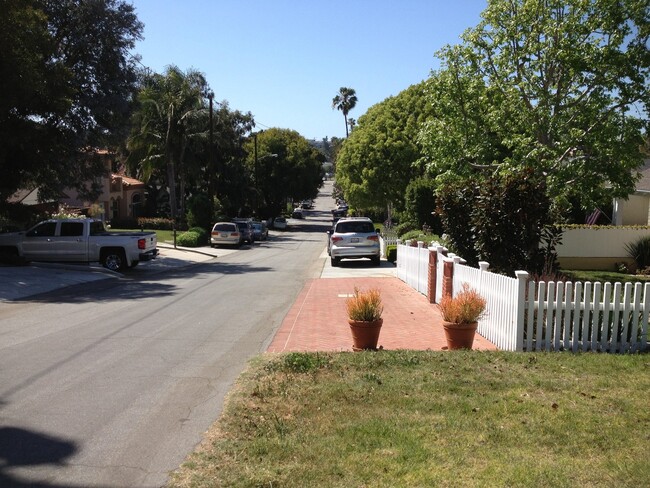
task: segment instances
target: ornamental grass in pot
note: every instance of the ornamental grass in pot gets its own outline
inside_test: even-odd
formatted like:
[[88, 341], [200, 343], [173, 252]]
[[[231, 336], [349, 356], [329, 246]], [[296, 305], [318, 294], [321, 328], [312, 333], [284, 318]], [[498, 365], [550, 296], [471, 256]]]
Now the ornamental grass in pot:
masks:
[[354, 351], [369, 350], [376, 350], [379, 336], [383, 321], [382, 317], [383, 307], [381, 296], [378, 289], [371, 289], [367, 291], [362, 291], [355, 287], [354, 291], [354, 295], [346, 300], [346, 306], [348, 314], [348, 321], [352, 334]]
[[447, 342], [448, 349], [471, 349], [479, 320], [485, 316], [487, 300], [465, 282], [462, 291], [454, 297], [448, 296], [443, 297], [439, 305], [443, 320], [443, 325]]

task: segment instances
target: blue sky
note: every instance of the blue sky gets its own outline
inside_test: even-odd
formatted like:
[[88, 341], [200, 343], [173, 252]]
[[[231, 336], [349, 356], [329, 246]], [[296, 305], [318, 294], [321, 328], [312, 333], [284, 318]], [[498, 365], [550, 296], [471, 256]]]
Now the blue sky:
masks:
[[346, 136], [343, 115], [331, 108], [331, 100], [343, 85], [357, 91], [358, 103], [348, 116], [358, 119], [373, 105], [427, 78], [431, 70], [440, 67], [434, 53], [446, 44], [455, 44], [464, 30], [477, 24], [488, 0], [149, 0], [132, 0], [138, 17], [144, 24], [144, 40], [138, 43], [134, 51], [142, 56], [142, 64], [159, 73], [173, 63], [183, 70], [194, 68], [204, 73], [217, 101], [228, 100], [230, 108], [253, 113], [258, 129], [273, 127], [292, 129], [309, 139]]

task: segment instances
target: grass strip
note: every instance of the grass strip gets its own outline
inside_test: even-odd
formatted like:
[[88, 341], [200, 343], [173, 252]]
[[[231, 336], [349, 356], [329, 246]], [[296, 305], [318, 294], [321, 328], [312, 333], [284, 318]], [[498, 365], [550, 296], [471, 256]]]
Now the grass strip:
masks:
[[227, 486], [232, 487], [308, 487], [539, 486], [570, 487], [644, 486], [650, 478], [648, 455], [650, 448], [650, 355], [476, 352], [382, 351], [355, 353], [295, 353], [259, 356], [252, 360], [229, 395], [221, 418], [208, 432], [202, 444], [172, 476], [169, 487]]

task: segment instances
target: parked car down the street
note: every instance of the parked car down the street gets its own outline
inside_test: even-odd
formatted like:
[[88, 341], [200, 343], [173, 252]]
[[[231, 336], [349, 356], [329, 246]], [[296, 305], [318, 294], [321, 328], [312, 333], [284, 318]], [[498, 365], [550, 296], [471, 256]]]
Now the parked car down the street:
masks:
[[287, 222], [286, 218], [282, 217], [276, 217], [273, 222], [273, 227], [276, 229], [281, 230], [285, 230], [287, 227]]
[[214, 247], [218, 245], [226, 245], [241, 246], [244, 240], [243, 236], [236, 223], [230, 222], [219, 222], [214, 224], [211, 232], [210, 241], [211, 247]]
[[237, 225], [242, 235], [242, 239], [249, 244], [253, 244], [255, 239], [254, 236], [254, 232], [251, 219], [232, 219]]
[[253, 221], [252, 223], [254, 236], [255, 240], [267, 240], [268, 236], [268, 229], [266, 223], [264, 222]]

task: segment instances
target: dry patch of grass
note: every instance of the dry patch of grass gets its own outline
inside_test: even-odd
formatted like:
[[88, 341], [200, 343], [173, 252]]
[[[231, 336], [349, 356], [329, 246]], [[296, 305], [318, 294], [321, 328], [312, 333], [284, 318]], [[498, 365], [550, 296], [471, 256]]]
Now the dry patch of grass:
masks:
[[173, 474], [169, 486], [297, 487], [548, 486], [644, 486], [650, 477], [647, 453], [650, 448], [650, 355], [559, 354], [383, 351], [357, 353], [264, 355], [254, 359], [229, 396], [222, 418], [212, 427], [199, 449]]

